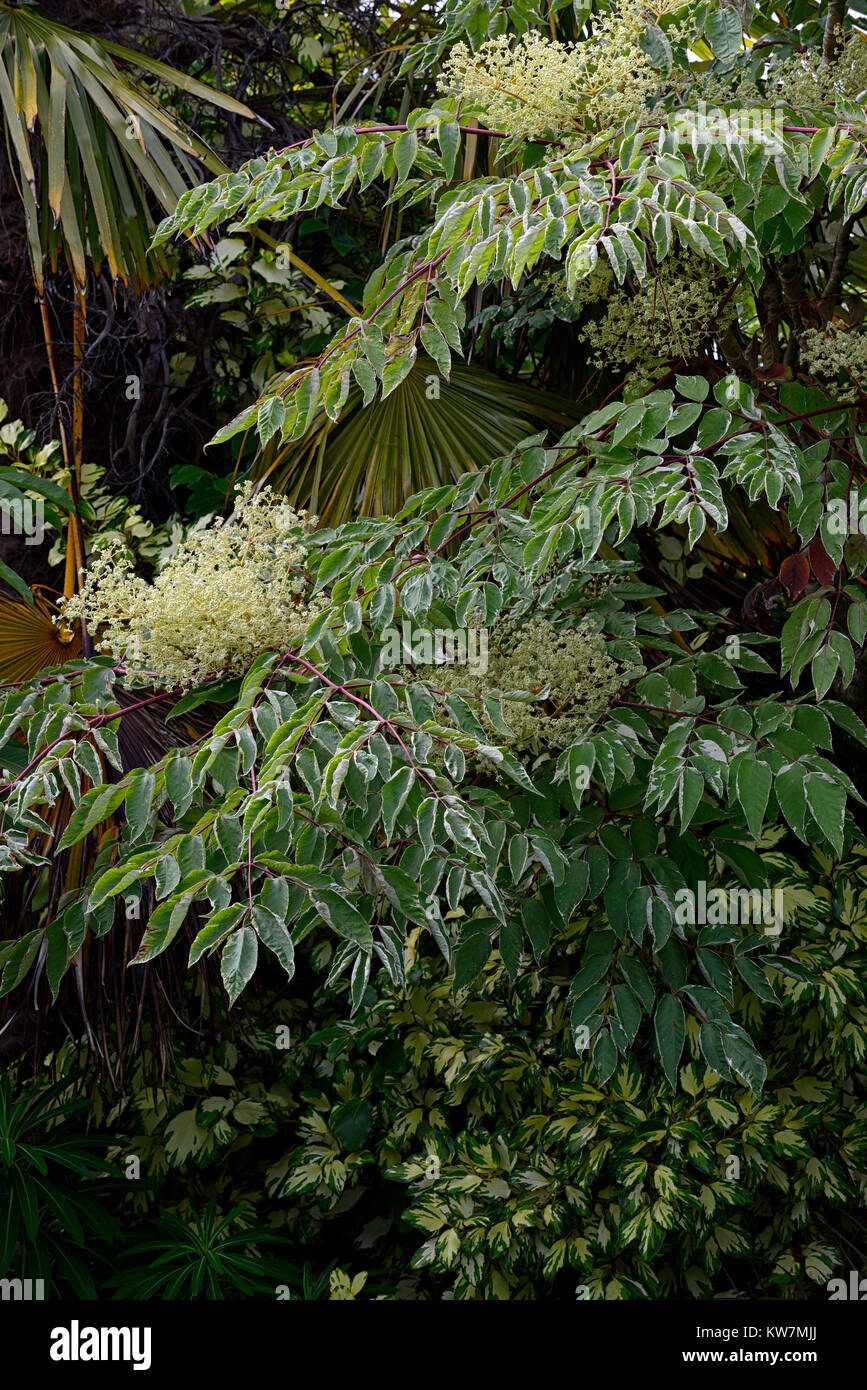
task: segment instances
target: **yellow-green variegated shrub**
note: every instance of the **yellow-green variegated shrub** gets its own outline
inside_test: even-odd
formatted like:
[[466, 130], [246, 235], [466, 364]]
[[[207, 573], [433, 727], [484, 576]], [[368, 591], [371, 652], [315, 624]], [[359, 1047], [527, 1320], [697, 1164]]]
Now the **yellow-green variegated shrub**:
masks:
[[[691, 1023], [676, 1092], [638, 1046], [603, 1086], [571, 1044], [569, 983], [594, 925], [582, 915], [555, 936], [543, 962], [511, 984], [496, 954], [473, 984], [455, 994], [443, 961], [411, 937], [407, 996], [381, 995], [348, 1024], [320, 993], [308, 1002], [269, 997], [254, 1006], [256, 1051], [236, 1042], [184, 1062], [165, 1102], [140, 1090], [124, 1127], [144, 1126], [134, 1142], [148, 1168], [167, 1182], [176, 1169], [192, 1184], [258, 1203], [314, 1264], [337, 1253], [352, 1275], [373, 1268], [385, 1297], [509, 1299], [826, 1298], [826, 1282], [860, 1258], [857, 1211], [865, 1195], [865, 1026], [867, 1022], [867, 854], [859, 849], [840, 865], [817, 853], [792, 855], [772, 834], [766, 851], [785, 901], [787, 945], [812, 983], [784, 978], [778, 1005], [739, 992], [734, 1016], [758, 1038], [770, 1072], [762, 1095], [723, 1080], [706, 1065]], [[316, 940], [310, 954], [328, 953], [327, 942]]]

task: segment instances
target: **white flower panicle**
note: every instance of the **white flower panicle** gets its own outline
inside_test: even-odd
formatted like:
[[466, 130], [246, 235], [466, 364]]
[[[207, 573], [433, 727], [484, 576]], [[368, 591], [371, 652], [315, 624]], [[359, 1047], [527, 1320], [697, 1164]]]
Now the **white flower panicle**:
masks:
[[63, 622], [84, 617], [101, 651], [108, 652], [133, 675], [168, 688], [186, 688], [220, 674], [241, 674], [262, 652], [288, 649], [300, 642], [311, 619], [328, 605], [325, 597], [309, 598], [304, 573], [305, 550], [301, 539], [316, 521], [294, 510], [269, 488], [255, 494], [249, 482], [240, 491], [233, 520], [217, 519], [204, 528], [190, 533], [150, 584], [137, 574], [120, 546], [109, 549], [94, 557], [81, 592], [61, 605]]
[[[593, 38], [571, 46], [533, 32], [525, 33], [513, 47], [506, 35], [484, 42], [474, 54], [465, 43], [457, 43], [450, 52], [440, 84], [442, 90], [458, 95], [478, 106], [489, 125], [526, 138], [564, 138], [588, 129], [608, 129], [645, 114], [649, 98], [672, 79], [657, 71], [639, 44], [649, 22], [645, 0], [622, 0], [615, 13], [594, 18]], [[654, 17], [685, 8], [682, 0], [659, 0], [654, 7]], [[680, 26], [675, 26], [669, 37], [680, 38]]]
[[[491, 731], [491, 742], [534, 754], [548, 748], [564, 748], [584, 738], [618, 693], [625, 679], [607, 652], [604, 640], [588, 617], [572, 628], [557, 629], [549, 620], [537, 617], [525, 620], [505, 620], [491, 631], [487, 671], [482, 676], [457, 665], [418, 667], [406, 672], [409, 679], [425, 681], [441, 696], [463, 690], [478, 698], [472, 704], [482, 724]], [[518, 691], [539, 695], [547, 691], [544, 699], [504, 700], [503, 715], [515, 734], [511, 741], [495, 729], [484, 710], [484, 697], [492, 693], [505, 694]], [[440, 712], [445, 723], [451, 719], [443, 705]]]
[[629, 393], [650, 388], [659, 374], [660, 365], [675, 357], [689, 360], [697, 357], [707, 338], [723, 336], [737, 315], [738, 299], [727, 271], [688, 249], [673, 252], [644, 283], [619, 287], [608, 264], [598, 263], [587, 277], [579, 281], [570, 295], [564, 271], [555, 270], [539, 276], [539, 285], [548, 292], [552, 307], [557, 316], [574, 319], [579, 312], [584, 320], [578, 338], [590, 348], [588, 360], [593, 366], [630, 369]]
[[799, 51], [775, 66], [770, 75], [768, 85], [769, 93], [796, 110], [813, 108], [831, 104], [839, 97], [862, 101], [867, 87], [867, 45], [856, 31], [847, 35], [841, 27], [836, 31], [839, 45], [836, 57], [831, 63], [824, 63], [821, 51]]
[[[809, 372], [832, 388], [834, 396], [843, 403], [858, 401], [859, 394], [867, 393], [867, 333], [832, 321], [823, 329], [807, 329], [800, 336], [801, 358]], [[841, 372], [850, 380], [842, 386], [836, 385]]]
[[786, 50], [781, 48], [765, 72], [761, 86], [752, 78], [730, 72], [716, 73], [712, 70], [697, 74], [691, 84], [691, 97], [735, 112], [761, 108], [778, 108], [782, 104], [798, 112], [833, 105], [837, 99], [863, 100], [867, 87], [867, 45], [858, 32], [846, 33], [842, 27], [837, 30], [837, 55], [831, 62], [825, 63], [821, 49], [797, 48], [787, 57], [782, 56]]
[[681, 250], [670, 255], [652, 276], [634, 290], [618, 290], [609, 280], [610, 292], [604, 317], [587, 324], [579, 336], [594, 350], [593, 362], [598, 366], [627, 366], [649, 373], [649, 380], [653, 379], [655, 365], [674, 356], [688, 360], [697, 356], [704, 341], [710, 336], [722, 337], [736, 316], [737, 302], [735, 296], [727, 293], [731, 288], [730, 274], [710, 260], [691, 251]]

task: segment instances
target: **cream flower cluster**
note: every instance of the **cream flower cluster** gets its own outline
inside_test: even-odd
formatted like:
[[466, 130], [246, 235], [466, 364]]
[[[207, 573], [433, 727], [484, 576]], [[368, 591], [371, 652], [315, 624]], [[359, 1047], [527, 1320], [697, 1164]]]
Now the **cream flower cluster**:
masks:
[[529, 138], [551, 136], [579, 130], [582, 125], [579, 103], [583, 95], [580, 83], [581, 62], [579, 52], [559, 42], [546, 39], [536, 33], [526, 33], [513, 49], [506, 35], [485, 42], [474, 55], [465, 43], [459, 43], [451, 50], [440, 85], [443, 90], [458, 94], [481, 107], [490, 126]]
[[[474, 54], [465, 43], [457, 43], [449, 54], [440, 83], [441, 90], [462, 96], [480, 108], [491, 127], [528, 138], [563, 137], [589, 129], [614, 129], [630, 118], [642, 118], [649, 98], [666, 81], [653, 65], [638, 43], [648, 24], [648, 11], [644, 0], [623, 0], [613, 13], [595, 18], [592, 38], [571, 46], [533, 32], [525, 33], [513, 47], [506, 34], [484, 42]], [[655, 17], [684, 8], [683, 0], [658, 0], [653, 11]]]
[[812, 375], [828, 384], [836, 384], [841, 370], [855, 386], [834, 387], [833, 393], [836, 398], [845, 402], [856, 401], [860, 392], [867, 395], [867, 333], [831, 323], [824, 329], [811, 329], [802, 333], [800, 339], [802, 361]]
[[[585, 737], [598, 717], [606, 711], [624, 681], [592, 621], [586, 618], [573, 628], [560, 630], [544, 617], [499, 623], [491, 632], [487, 672], [483, 676], [458, 665], [416, 667], [406, 677], [427, 682], [440, 698], [440, 716], [444, 722], [451, 722], [441, 697], [462, 690], [473, 696], [472, 707], [478, 719], [490, 733], [492, 743], [531, 753], [567, 747]], [[503, 700], [503, 713], [515, 736], [510, 741], [494, 728], [484, 710], [484, 696], [520, 690], [537, 694], [547, 689], [545, 700]]]
[[833, 105], [836, 97], [843, 96], [856, 100], [867, 91], [867, 43], [856, 33], [845, 34], [842, 28], [837, 31], [839, 44], [837, 56], [829, 65], [824, 63], [820, 49], [796, 51], [787, 57], [778, 56], [788, 51], [780, 48], [774, 62], [769, 66], [761, 87], [751, 79], [728, 73], [717, 75], [712, 71], [696, 75], [690, 84], [690, 101], [701, 99], [707, 103], [736, 113], [758, 109], [775, 109], [784, 104], [798, 110]]
[[674, 357], [692, 359], [708, 336], [722, 337], [736, 316], [735, 295], [721, 308], [721, 302], [730, 285], [730, 277], [710, 260], [690, 251], [679, 251], [665, 259], [655, 277], [646, 280], [633, 294], [618, 289], [608, 297], [606, 312], [601, 319], [587, 324], [579, 337], [593, 349], [596, 366], [631, 366], [652, 376], [655, 365]]
[[63, 621], [84, 617], [100, 648], [125, 665], [129, 673], [170, 689], [185, 688], [220, 674], [242, 673], [262, 652], [287, 649], [300, 642], [312, 617], [328, 605], [324, 597], [308, 599], [303, 571], [306, 551], [300, 541], [313, 522], [268, 488], [254, 495], [249, 483], [240, 492], [232, 521], [217, 520], [189, 534], [150, 584], [138, 575], [120, 546], [99, 553], [93, 560], [80, 593], [63, 604]]
[[692, 74], [685, 105], [689, 108], [702, 99], [708, 107], [721, 108], [735, 113], [746, 110], [760, 109], [768, 104], [766, 95], [751, 78], [728, 72], [721, 76], [712, 71]]
[[551, 306], [556, 314], [571, 321], [576, 317], [575, 311], [609, 298], [614, 288], [614, 277], [609, 263], [604, 259], [597, 262], [590, 272], [577, 281], [570, 296], [568, 291], [566, 273], [562, 268], [538, 272], [534, 278], [534, 287], [549, 296]]
[[[852, 33], [842, 41], [834, 62], [824, 65], [820, 51], [799, 52], [775, 66], [769, 78], [768, 87], [769, 93], [793, 108], [812, 108], [834, 103], [835, 97], [861, 98], [867, 89], [867, 43], [856, 34]], [[843, 39], [843, 33], [840, 29], [838, 36]]]

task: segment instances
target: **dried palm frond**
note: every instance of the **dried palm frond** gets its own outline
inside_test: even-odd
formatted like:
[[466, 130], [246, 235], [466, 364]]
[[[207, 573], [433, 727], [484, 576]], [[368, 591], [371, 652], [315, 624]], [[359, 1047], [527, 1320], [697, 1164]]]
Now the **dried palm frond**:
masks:
[[69, 629], [54, 622], [58, 610], [46, 592], [36, 589], [32, 605], [0, 595], [0, 684], [29, 680], [45, 670], [57, 667], [81, 655], [82, 647], [80, 630], [76, 627]]

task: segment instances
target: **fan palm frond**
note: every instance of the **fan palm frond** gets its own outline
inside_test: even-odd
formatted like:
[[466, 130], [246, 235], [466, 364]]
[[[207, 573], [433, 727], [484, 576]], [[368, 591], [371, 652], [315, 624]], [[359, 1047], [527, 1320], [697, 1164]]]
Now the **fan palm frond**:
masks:
[[52, 601], [45, 595], [36, 591], [31, 605], [0, 595], [0, 683], [20, 682], [33, 678], [45, 670], [57, 667], [81, 655], [82, 648], [81, 635], [78, 629], [69, 630], [54, 622], [57, 611]]
[[450, 381], [442, 380], [433, 361], [420, 356], [407, 376], [389, 396], [364, 408], [360, 388], [351, 387], [339, 421], [333, 424], [322, 412], [304, 438], [289, 445], [269, 447], [254, 463], [252, 477], [280, 489], [295, 506], [311, 509], [328, 525], [336, 525], [357, 515], [394, 515], [414, 492], [452, 481], [468, 470], [484, 468], [526, 436], [547, 428], [562, 431], [574, 424], [582, 412], [573, 403], [469, 365], [453, 363]]

